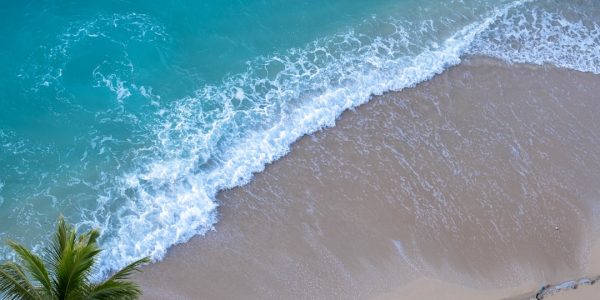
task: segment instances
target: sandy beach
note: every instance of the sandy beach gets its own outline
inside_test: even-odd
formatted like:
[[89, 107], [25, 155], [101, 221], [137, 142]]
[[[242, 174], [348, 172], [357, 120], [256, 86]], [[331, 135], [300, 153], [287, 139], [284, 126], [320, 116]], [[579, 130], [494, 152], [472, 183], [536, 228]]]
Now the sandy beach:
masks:
[[[600, 188], [600, 95], [600, 76], [548, 66], [508, 65], [496, 60], [477, 57], [468, 59], [432, 79], [415, 87], [374, 97], [369, 103], [343, 114], [335, 126], [298, 140], [288, 155], [270, 165], [247, 185], [219, 193], [219, 221], [213, 231], [171, 248], [163, 261], [147, 266], [137, 278], [144, 290], [144, 299], [441, 299], [525, 299], [535, 294], [541, 286], [600, 274], [600, 247], [594, 247], [597, 237]], [[547, 299], [589, 299], [599, 291], [599, 284], [561, 293]]]

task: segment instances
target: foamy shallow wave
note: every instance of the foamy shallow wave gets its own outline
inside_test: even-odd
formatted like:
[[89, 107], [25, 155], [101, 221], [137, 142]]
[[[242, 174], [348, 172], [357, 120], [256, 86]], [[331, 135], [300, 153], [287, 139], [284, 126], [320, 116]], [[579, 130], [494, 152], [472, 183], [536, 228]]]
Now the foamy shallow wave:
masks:
[[[525, 10], [512, 10], [502, 16], [492, 24], [492, 28], [481, 33], [472, 46], [469, 52], [499, 58], [512, 63], [550, 64], [560, 67], [600, 74], [600, 26], [597, 22], [599, 15], [595, 12], [584, 12], [571, 8], [568, 17], [564, 16], [566, 12], [550, 11], [536, 7]], [[590, 16], [586, 14], [597, 14]]]
[[[170, 246], [189, 240], [194, 235], [203, 234], [212, 229], [217, 220], [217, 204], [215, 197], [218, 191], [249, 183], [253, 173], [262, 171], [266, 164], [273, 162], [287, 153], [291, 144], [302, 136], [335, 124], [336, 118], [344, 111], [367, 102], [371, 96], [411, 87], [440, 73], [450, 66], [458, 64], [465, 53], [473, 53], [475, 44], [485, 37], [486, 32], [513, 10], [523, 7], [528, 1], [518, 1], [495, 9], [480, 21], [468, 25], [441, 42], [432, 40], [416, 47], [407, 24], [397, 21], [386, 22], [383, 34], [375, 38], [363, 34], [352, 32], [316, 41], [303, 49], [292, 49], [285, 53], [250, 62], [247, 72], [229, 77], [220, 86], [206, 86], [157, 114], [162, 121], [153, 127], [157, 142], [149, 148], [140, 150], [138, 168], [122, 177], [118, 190], [109, 192], [102, 201], [115, 197], [129, 199], [110, 219], [93, 224], [105, 228], [103, 263], [101, 269], [106, 272], [147, 254], [157, 261], [163, 257]], [[435, 30], [432, 26], [420, 26], [420, 31]]]

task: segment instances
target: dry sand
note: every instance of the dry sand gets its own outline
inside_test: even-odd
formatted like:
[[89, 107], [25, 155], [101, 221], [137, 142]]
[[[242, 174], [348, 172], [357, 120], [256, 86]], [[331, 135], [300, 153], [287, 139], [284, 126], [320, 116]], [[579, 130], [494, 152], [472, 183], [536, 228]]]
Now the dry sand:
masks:
[[[346, 112], [334, 127], [303, 138], [294, 144], [290, 154], [269, 166], [248, 185], [220, 193], [220, 220], [214, 231], [171, 249], [164, 261], [148, 266], [138, 278], [148, 299], [495, 299], [525, 297], [543, 285], [578, 278], [591, 271], [589, 260], [597, 230], [600, 184], [600, 76], [555, 68], [523, 65], [508, 66], [492, 59], [471, 58], [431, 80], [413, 88], [376, 97], [354, 111]], [[560, 299], [565, 292], [548, 299]]]

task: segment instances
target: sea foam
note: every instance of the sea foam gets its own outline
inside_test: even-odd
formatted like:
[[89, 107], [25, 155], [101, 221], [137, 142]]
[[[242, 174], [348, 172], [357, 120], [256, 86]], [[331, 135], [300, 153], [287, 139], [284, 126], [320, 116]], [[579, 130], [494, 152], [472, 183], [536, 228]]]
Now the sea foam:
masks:
[[564, 12], [549, 11], [537, 7], [526, 10], [512, 10], [502, 16], [495, 21], [490, 29], [481, 33], [470, 49], [471, 53], [496, 57], [512, 63], [551, 64], [560, 67], [598, 74], [600, 73], [600, 25], [591, 17], [575, 9], [570, 10], [570, 17], [563, 16]]

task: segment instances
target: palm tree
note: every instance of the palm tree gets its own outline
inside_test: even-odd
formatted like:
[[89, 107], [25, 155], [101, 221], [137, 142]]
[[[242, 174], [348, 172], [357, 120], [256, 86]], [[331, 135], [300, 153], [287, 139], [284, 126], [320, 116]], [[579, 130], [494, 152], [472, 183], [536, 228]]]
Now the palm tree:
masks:
[[128, 280], [134, 271], [139, 271], [139, 266], [150, 261], [147, 257], [134, 262], [120, 270], [104, 281], [97, 283], [92, 281], [91, 277], [95, 260], [101, 250], [96, 243], [100, 233], [96, 230], [92, 230], [78, 236], [75, 228], [65, 223], [64, 218], [60, 217], [51, 246], [46, 249], [43, 257], [38, 256], [16, 242], [9, 241], [8, 245], [17, 255], [20, 263], [8, 262], [0, 265], [0, 299], [7, 300], [75, 300], [86, 299], [93, 300], [116, 299], [137, 299], [141, 294], [140, 286]]

